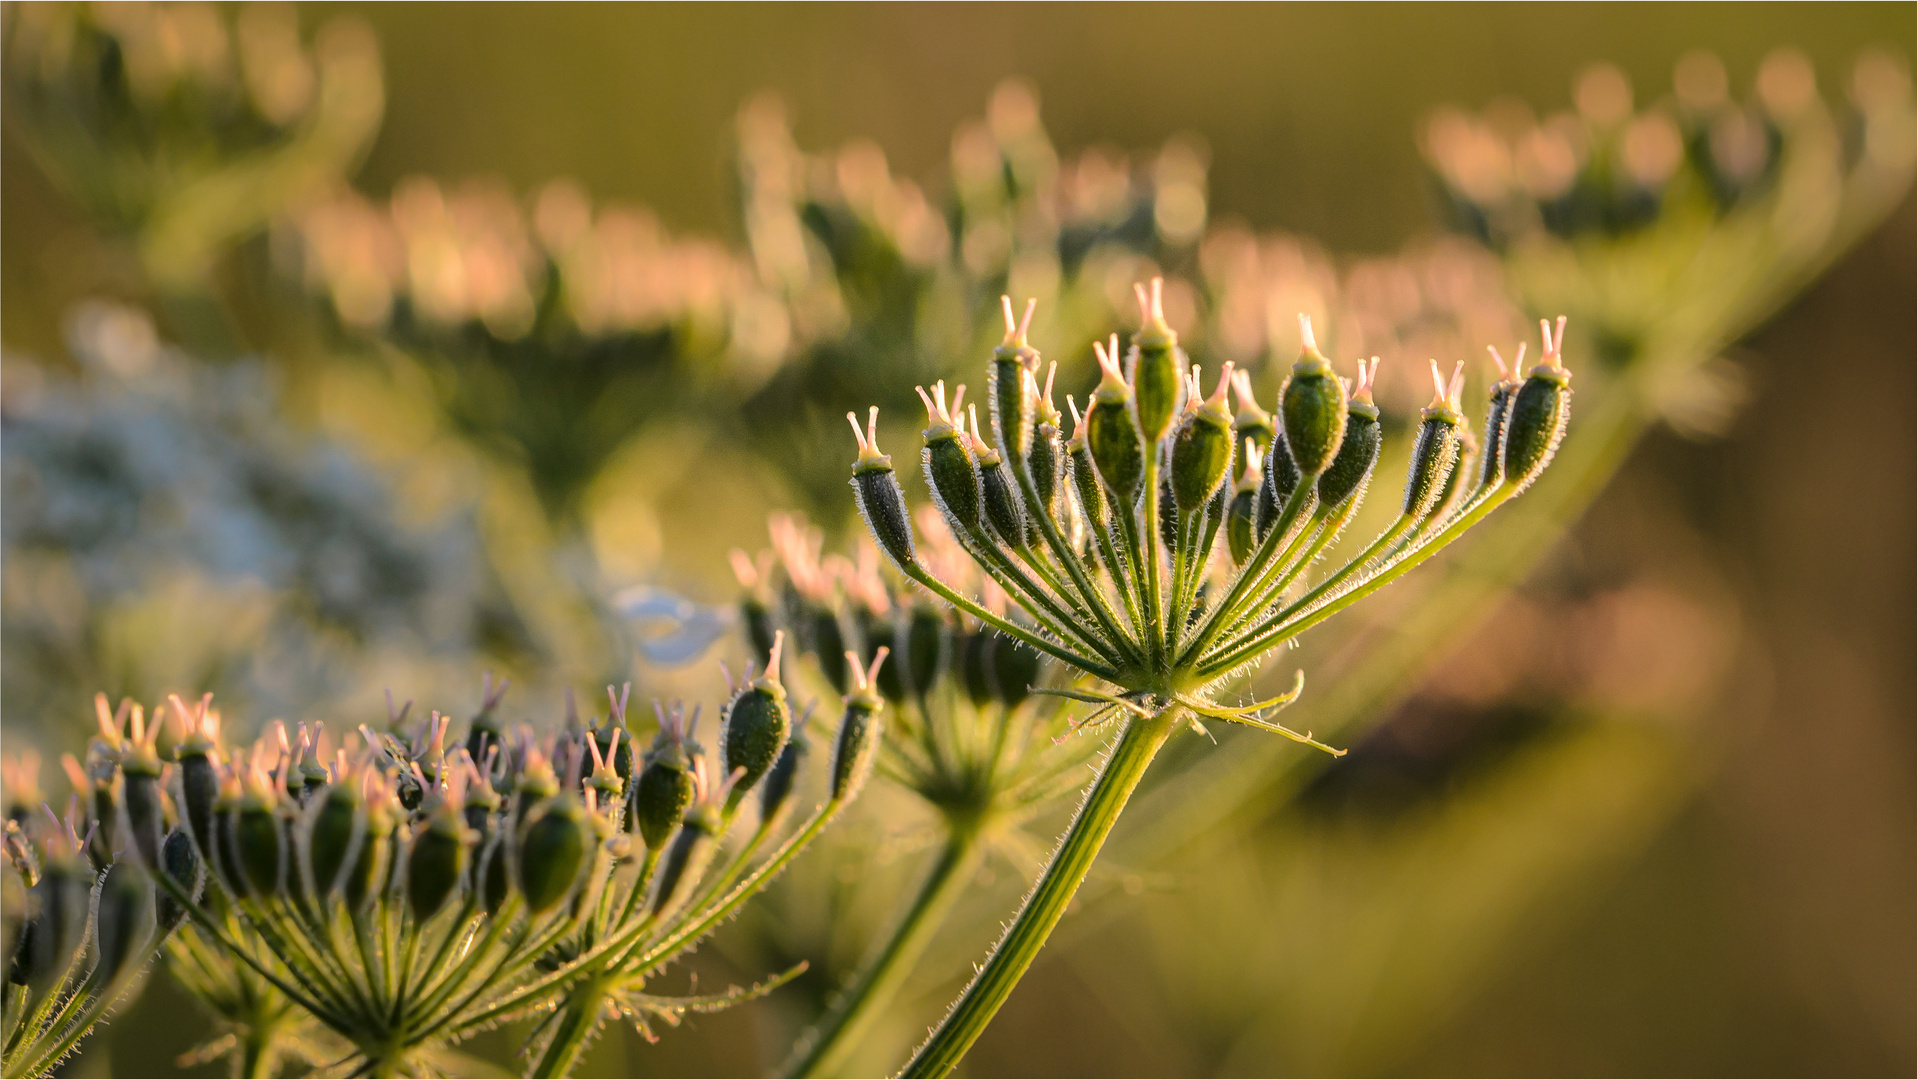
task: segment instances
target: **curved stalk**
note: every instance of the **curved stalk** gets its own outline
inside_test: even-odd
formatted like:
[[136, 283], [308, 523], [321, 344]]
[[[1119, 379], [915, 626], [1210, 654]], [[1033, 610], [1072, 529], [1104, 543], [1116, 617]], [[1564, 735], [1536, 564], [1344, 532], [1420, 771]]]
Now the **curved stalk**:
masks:
[[606, 987], [597, 980], [588, 980], [577, 987], [566, 999], [557, 1029], [545, 1052], [530, 1075], [537, 1078], [568, 1077], [577, 1065], [598, 1025]]
[[913, 902], [882, 947], [835, 1000], [826, 1016], [802, 1038], [786, 1077], [824, 1077], [844, 1074], [846, 1059], [864, 1039], [875, 1021], [884, 1015], [957, 900], [975, 876], [985, 851], [976, 829], [953, 829]]
[[1154, 757], [1181, 719], [1182, 707], [1172, 703], [1151, 716], [1131, 720], [1030, 896], [992, 954], [943, 1021], [903, 1070], [902, 1077], [942, 1077], [950, 1074], [1007, 999], [1034, 959], [1085, 879], [1101, 847]]
[[1110, 681], [1116, 677], [1117, 672], [1103, 663], [1080, 656], [993, 613], [949, 587], [929, 572], [915, 564], [904, 569], [907, 575], [961, 610], [1000, 631], [1068, 664]]

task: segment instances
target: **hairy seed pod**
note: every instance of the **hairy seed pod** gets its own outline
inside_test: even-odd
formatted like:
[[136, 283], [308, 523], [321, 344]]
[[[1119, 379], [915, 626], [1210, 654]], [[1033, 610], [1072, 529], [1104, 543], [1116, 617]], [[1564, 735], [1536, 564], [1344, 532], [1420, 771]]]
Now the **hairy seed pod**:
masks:
[[1304, 478], [1291, 454], [1288, 440], [1280, 438], [1275, 440], [1272, 452], [1265, 459], [1263, 476], [1258, 498], [1256, 520], [1258, 536], [1261, 542], [1276, 523], [1285, 505]]
[[584, 808], [576, 799], [569, 797], [550, 802], [545, 811], [523, 829], [519, 847], [519, 885], [530, 911], [536, 915], [551, 909], [573, 891], [588, 863], [594, 837], [592, 825]]
[[134, 852], [148, 869], [158, 868], [160, 846], [166, 832], [160, 772], [157, 760], [139, 761], [130, 757], [123, 767], [126, 815]]
[[101, 884], [96, 915], [97, 941], [97, 958], [94, 977], [109, 986], [132, 967], [136, 970], [147, 948], [154, 944], [155, 913], [153, 897], [154, 887], [144, 870], [131, 860], [121, 860], [110, 867]]
[[[457, 814], [448, 807], [443, 807], [431, 816], [415, 837], [407, 859], [407, 900], [414, 919], [423, 923], [437, 913], [460, 885], [470, 859], [471, 834]], [[522, 865], [527, 857], [522, 853]]]
[[1295, 364], [1282, 396], [1283, 431], [1292, 460], [1304, 474], [1322, 474], [1332, 463], [1344, 437], [1348, 414], [1345, 388], [1324, 359], [1311, 350]]
[[1102, 390], [1095, 398], [1087, 422], [1088, 434], [1087, 439], [1090, 456], [1120, 512], [1127, 512], [1136, 503], [1143, 480], [1144, 460], [1140, 432], [1126, 403], [1129, 397], [1117, 401], [1107, 400]]
[[1381, 433], [1376, 406], [1353, 401], [1349, 407], [1346, 428], [1337, 450], [1318, 481], [1319, 505], [1327, 511], [1342, 507], [1347, 500], [1362, 492], [1378, 459], [1381, 442]]
[[722, 759], [727, 775], [738, 769], [745, 770], [734, 790], [735, 801], [759, 782], [776, 761], [790, 736], [792, 721], [786, 693], [778, 678], [776, 669], [770, 669], [741, 689], [726, 710], [722, 743]]
[[1002, 346], [995, 349], [990, 371], [988, 394], [991, 412], [991, 423], [995, 441], [1007, 454], [1023, 457], [1029, 452], [1034, 438], [1037, 397], [1025, 384], [1039, 363], [1038, 353], [1022, 344], [1012, 347]]
[[797, 783], [799, 772], [809, 751], [807, 738], [800, 732], [796, 732], [783, 751], [774, 766], [768, 773], [760, 789], [762, 822], [774, 822], [789, 805]]
[[271, 806], [256, 796], [248, 796], [233, 814], [232, 853], [249, 894], [263, 897], [279, 895], [283, 878], [284, 862], [282, 821]]
[[514, 876], [511, 870], [506, 834], [501, 830], [496, 829], [477, 844], [475, 879], [479, 882], [480, 902], [488, 914], [497, 915], [511, 895]]
[[1479, 483], [1488, 486], [1495, 484], [1505, 475], [1502, 450], [1513, 397], [1519, 388], [1519, 383], [1509, 379], [1500, 379], [1490, 390], [1482, 445], [1484, 452], [1480, 462]]
[[214, 807], [219, 797], [219, 772], [206, 751], [183, 754], [179, 764], [185, 815], [191, 834], [203, 853], [211, 853]]
[[1108, 512], [1104, 490], [1100, 483], [1086, 443], [1082, 440], [1069, 456], [1072, 484], [1088, 527], [1094, 529], [1106, 529]]
[[1439, 506], [1449, 483], [1456, 478], [1459, 449], [1459, 427], [1455, 413], [1428, 408], [1424, 412], [1409, 462], [1402, 514], [1414, 520], [1423, 520]]
[[[1172, 445], [1170, 473], [1174, 501], [1182, 515], [1191, 515], [1205, 505], [1220, 489], [1229, 474], [1234, 454], [1232, 419], [1225, 406], [1227, 382], [1222, 379], [1218, 391], [1180, 425]], [[1230, 365], [1225, 370], [1226, 380], [1231, 376]]]
[[1504, 441], [1502, 468], [1507, 481], [1520, 492], [1529, 486], [1549, 463], [1565, 431], [1570, 403], [1569, 371], [1542, 364], [1534, 368], [1513, 398]]
[[[175, 828], [167, 837], [162, 846], [161, 859], [162, 871], [178, 884], [196, 903], [204, 890], [205, 872], [192, 840], [185, 828]], [[187, 910], [165, 890], [157, 892], [157, 920], [162, 933], [168, 933], [177, 928], [187, 915]]]
[[[91, 787], [90, 799], [93, 827], [91, 839], [86, 846], [87, 856], [95, 871], [101, 872], [114, 861], [114, 853], [120, 842], [120, 810], [119, 785], [115, 784], [110, 770], [105, 777], [95, 774]], [[90, 749], [89, 759], [97, 763], [89, 767], [89, 772], [102, 767]], [[111, 763], [106, 763], [103, 768], [111, 770]]]
[[930, 395], [923, 387], [916, 388], [927, 411], [928, 423], [922, 434], [924, 441], [921, 457], [923, 473], [936, 503], [956, 534], [966, 535], [978, 527], [983, 510], [977, 464], [966, 437], [948, 409], [944, 382], [938, 382]]
[[1228, 508], [1225, 526], [1228, 548], [1235, 566], [1243, 566], [1250, 556], [1256, 544], [1256, 519], [1258, 488], [1242, 488], [1234, 494]]
[[321, 898], [329, 897], [340, 887], [342, 874], [359, 844], [363, 842], [365, 825], [363, 800], [353, 783], [334, 784], [315, 813], [306, 848], [308, 866], [314, 891]]
[[634, 823], [648, 849], [658, 851], [679, 826], [696, 795], [695, 781], [682, 753], [665, 752], [654, 754], [640, 773], [633, 801]]
[[1143, 324], [1128, 355], [1128, 379], [1134, 395], [1134, 407], [1139, 427], [1148, 445], [1155, 444], [1166, 436], [1185, 405], [1187, 362], [1177, 343], [1177, 336], [1164, 319], [1160, 297], [1161, 283], [1156, 278], [1152, 284], [1153, 298], [1148, 302], [1144, 289], [1139, 290]]
[[873, 407], [868, 430], [862, 435], [855, 414], [847, 413], [856, 435], [860, 435], [860, 453], [853, 467], [852, 485], [857, 506], [870, 532], [880, 547], [902, 572], [913, 566], [915, 561], [914, 541], [909, 512], [889, 457], [879, 452], [876, 443], [877, 408]]
[[997, 452], [990, 451], [981, 458], [982, 488], [985, 516], [994, 534], [1009, 547], [1018, 548], [1026, 546], [1027, 523], [1014, 478]]
[[709, 868], [717, 845], [716, 838], [719, 823], [703, 811], [691, 814], [661, 862], [654, 904], [655, 920], [682, 905]]
[[1262, 458], [1270, 453], [1277, 432], [1272, 415], [1260, 407], [1252, 391], [1249, 372], [1241, 370], [1232, 375], [1233, 386], [1238, 396], [1239, 409], [1234, 418], [1234, 445], [1242, 448], [1249, 439]]
[[1059, 429], [1056, 424], [1042, 420], [1036, 426], [1033, 442], [1027, 457], [1028, 466], [1035, 488], [1046, 502], [1048, 512], [1053, 512], [1064, 473], [1064, 450]]
[[836, 802], [846, 802], [856, 797], [871, 773], [877, 756], [883, 728], [882, 715], [883, 704], [878, 697], [869, 693], [859, 692], [846, 697], [832, 765], [831, 797]]
[[384, 892], [394, 871], [395, 827], [390, 811], [385, 806], [373, 805], [367, 808], [362, 841], [350, 867], [345, 874], [343, 891], [351, 911], [360, 911]]
[[37, 911], [29, 925], [23, 948], [25, 982], [41, 995], [68, 971], [85, 939], [89, 914], [89, 902], [93, 876], [90, 870], [76, 858], [49, 858], [39, 882], [30, 890], [30, 903]]

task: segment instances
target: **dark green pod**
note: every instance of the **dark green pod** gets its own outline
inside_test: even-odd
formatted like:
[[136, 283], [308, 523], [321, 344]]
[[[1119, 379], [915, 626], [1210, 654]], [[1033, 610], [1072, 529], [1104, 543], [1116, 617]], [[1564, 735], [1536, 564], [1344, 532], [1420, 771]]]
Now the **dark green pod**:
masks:
[[[204, 888], [205, 876], [203, 865], [196, 851], [195, 845], [185, 828], [175, 828], [167, 837], [162, 846], [161, 855], [162, 871], [179, 884], [189, 897], [197, 902]], [[157, 894], [157, 921], [163, 934], [172, 932], [187, 916], [187, 910], [167, 892], [161, 889]]]
[[803, 627], [805, 631], [803, 643], [838, 692], [843, 693], [849, 684], [845, 656], [847, 650], [845, 637], [840, 624], [838, 614], [830, 607], [823, 604], [807, 602], [804, 606]]
[[988, 392], [995, 443], [1008, 455], [1026, 456], [1031, 447], [1035, 430], [1036, 395], [1026, 387], [1026, 380], [1037, 367], [1039, 357], [1035, 351], [1010, 342], [995, 350], [990, 370]]
[[40, 879], [30, 891], [36, 911], [23, 942], [24, 970], [26, 981], [38, 994], [46, 992], [72, 965], [86, 937], [92, 873], [74, 858], [49, 859]]
[[649, 849], [658, 850], [679, 827], [696, 794], [695, 780], [690, 770], [686, 768], [682, 756], [672, 751], [655, 755], [641, 771], [634, 794], [633, 807], [634, 825]]
[[1089, 528], [1099, 530], [1108, 528], [1108, 510], [1104, 490], [1100, 483], [1087, 446], [1082, 443], [1071, 452], [1069, 459], [1073, 487]]
[[1562, 368], [1541, 365], [1535, 367], [1513, 398], [1503, 446], [1502, 466], [1506, 481], [1522, 492], [1547, 466], [1564, 434], [1569, 414], [1569, 373]]
[[771, 609], [757, 599], [750, 596], [740, 602], [741, 619], [755, 661], [763, 664], [772, 648], [776, 626]]
[[1042, 658], [1036, 650], [1015, 639], [994, 634], [990, 638], [995, 698], [1007, 707], [1015, 707], [1029, 697], [1032, 685], [1038, 680]]
[[1319, 505], [1326, 511], [1339, 509], [1349, 499], [1362, 492], [1378, 459], [1381, 442], [1381, 433], [1376, 407], [1355, 401], [1349, 408], [1345, 432], [1330, 463], [1318, 480]]
[[240, 875], [244, 880], [248, 894], [264, 897], [279, 895], [284, 871], [283, 831], [281, 819], [272, 808], [255, 798], [247, 798], [235, 812], [232, 845]]
[[948, 623], [944, 614], [936, 609], [920, 604], [913, 607], [909, 615], [906, 629], [903, 635], [904, 655], [887, 665], [910, 679], [909, 694], [921, 698], [930, 693], [937, 680], [950, 665]]
[[1482, 444], [1484, 452], [1480, 464], [1480, 483], [1487, 486], [1497, 483], [1504, 476], [1503, 447], [1513, 397], [1519, 385], [1503, 378], [1491, 388]]
[[[147, 950], [154, 942], [155, 916], [153, 896], [154, 886], [139, 865], [122, 859], [110, 867], [101, 884], [97, 910], [97, 960], [93, 977], [109, 986], [131, 968], [138, 967]], [[158, 865], [157, 851], [154, 865]]]
[[809, 750], [806, 737], [797, 731], [784, 749], [775, 765], [768, 773], [760, 789], [762, 822], [775, 822], [788, 806], [797, 784], [799, 771]]
[[362, 799], [351, 783], [340, 783], [331, 788], [315, 813], [307, 844], [307, 856], [312, 888], [320, 898], [330, 897], [338, 889], [349, 858], [362, 841], [365, 824]]
[[1243, 566], [1256, 546], [1256, 519], [1258, 495], [1257, 489], [1249, 488], [1235, 493], [1229, 506], [1225, 526], [1228, 548], [1235, 566]]
[[679, 833], [661, 862], [654, 904], [655, 918], [677, 909], [690, 895], [710, 865], [717, 845], [714, 834], [716, 825], [702, 812], [693, 815]]
[[1090, 457], [1118, 507], [1117, 512], [1127, 512], [1136, 504], [1144, 476], [1144, 459], [1140, 432], [1130, 410], [1122, 400], [1109, 400], [1103, 394], [1094, 401], [1087, 419], [1087, 444]]
[[929, 436], [922, 452], [922, 465], [929, 488], [956, 533], [963, 535], [977, 528], [982, 515], [981, 486], [976, 460], [960, 435], [947, 426], [942, 434]]
[[159, 866], [160, 847], [166, 831], [159, 769], [130, 761], [123, 765], [124, 786], [127, 822], [131, 835], [133, 850], [144, 866], [151, 869]]
[[483, 839], [478, 846], [477, 878], [480, 883], [480, 896], [482, 904], [489, 914], [498, 914], [511, 894], [513, 878], [509, 864], [508, 845], [504, 834], [496, 830], [494, 834]]
[[1191, 515], [1211, 499], [1225, 481], [1233, 461], [1233, 434], [1230, 424], [1210, 408], [1201, 408], [1190, 416], [1180, 427], [1173, 441], [1170, 474], [1174, 501], [1182, 515]]
[[991, 660], [992, 635], [982, 632], [968, 632], [957, 636], [954, 643], [959, 660], [964, 691], [975, 707], [983, 706], [995, 699], [995, 676]]
[[884, 467], [856, 468], [852, 480], [857, 506], [868, 528], [880, 547], [901, 571], [915, 565], [914, 539], [908, 507], [889, 461]]
[[1303, 476], [1290, 453], [1288, 441], [1281, 438], [1274, 443], [1273, 451], [1266, 456], [1256, 511], [1257, 537], [1262, 541], [1276, 523], [1286, 503], [1302, 481]]
[[1186, 362], [1171, 331], [1149, 325], [1135, 339], [1134, 347], [1128, 356], [1128, 374], [1139, 428], [1148, 444], [1155, 444], [1167, 434], [1184, 407], [1186, 391]]
[[350, 908], [355, 911], [364, 910], [368, 904], [384, 892], [392, 865], [393, 836], [390, 822], [382, 820], [384, 814], [369, 815], [363, 839], [351, 868], [344, 878], [344, 892]]
[[745, 770], [731, 795], [734, 803], [759, 782], [776, 761], [790, 736], [792, 720], [784, 689], [769, 671], [768, 676], [757, 679], [741, 690], [728, 706], [722, 741], [722, 761], [727, 775], [738, 769]]
[[583, 806], [570, 797], [549, 803], [548, 809], [523, 829], [519, 849], [519, 885], [530, 911], [536, 916], [559, 904], [575, 888], [587, 863], [593, 842], [593, 831]]
[[1058, 428], [1050, 423], [1042, 422], [1037, 425], [1032, 445], [1026, 457], [1030, 473], [1035, 489], [1046, 502], [1048, 512], [1056, 512], [1055, 506], [1064, 472], [1064, 452]]
[[1308, 354], [1295, 364], [1281, 397], [1283, 431], [1291, 458], [1301, 472], [1307, 474], [1321, 474], [1330, 467], [1344, 438], [1348, 415], [1345, 388], [1324, 358]]
[[983, 502], [987, 521], [1000, 541], [1013, 548], [1026, 546], [1026, 524], [1024, 510], [1016, 488], [1016, 483], [1004, 461], [994, 452], [981, 462]]
[[832, 765], [831, 797], [836, 802], [847, 802], [855, 797], [871, 774], [882, 737], [882, 702], [870, 694], [859, 693], [846, 698]]
[[449, 812], [435, 814], [415, 837], [407, 861], [407, 900], [414, 918], [422, 924], [439, 911], [460, 885], [470, 859], [469, 832], [457, 816]]
[[1431, 514], [1441, 503], [1443, 493], [1456, 471], [1459, 447], [1458, 428], [1451, 417], [1438, 414], [1437, 410], [1428, 409], [1417, 435], [1409, 464], [1402, 513], [1407, 517], [1420, 521]]

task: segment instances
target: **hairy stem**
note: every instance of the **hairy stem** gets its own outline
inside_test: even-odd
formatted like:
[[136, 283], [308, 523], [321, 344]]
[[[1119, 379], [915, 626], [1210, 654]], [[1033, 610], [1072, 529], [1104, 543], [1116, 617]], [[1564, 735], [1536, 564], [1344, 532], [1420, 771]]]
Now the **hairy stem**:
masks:
[[1181, 718], [1181, 709], [1175, 703], [1150, 716], [1132, 719], [1021, 911], [987, 961], [935, 1031], [900, 1074], [906, 1077], [941, 1077], [949, 1075], [983, 1031], [1027, 971], [1087, 875], [1099, 851], [1149, 765]]

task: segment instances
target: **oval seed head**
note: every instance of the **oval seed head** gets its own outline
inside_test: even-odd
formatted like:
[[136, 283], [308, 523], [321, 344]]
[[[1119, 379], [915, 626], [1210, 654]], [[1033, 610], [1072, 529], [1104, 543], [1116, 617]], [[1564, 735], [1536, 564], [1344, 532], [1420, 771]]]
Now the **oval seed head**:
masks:
[[1075, 402], [1069, 396], [1068, 403], [1075, 420], [1074, 434], [1068, 445], [1069, 470], [1073, 488], [1086, 522], [1092, 529], [1104, 529], [1108, 527], [1108, 510], [1106, 496], [1090, 453], [1086, 418], [1078, 410]]
[[1147, 443], [1155, 444], [1169, 432], [1174, 420], [1183, 412], [1187, 388], [1184, 358], [1177, 345], [1177, 336], [1163, 318], [1163, 278], [1153, 278], [1149, 295], [1145, 287], [1135, 283], [1135, 291], [1141, 310], [1142, 326], [1128, 355], [1128, 367], [1138, 425]]
[[1571, 373], [1563, 366], [1561, 352], [1565, 318], [1558, 318], [1556, 337], [1549, 323], [1540, 320], [1546, 341], [1546, 354], [1541, 363], [1533, 368], [1513, 398], [1503, 446], [1502, 465], [1506, 481], [1522, 492], [1547, 466], [1563, 436], [1569, 414]]
[[1436, 509], [1458, 464], [1459, 436], [1463, 421], [1454, 397], [1462, 392], [1463, 362], [1459, 363], [1449, 388], [1434, 359], [1431, 372], [1435, 387], [1435, 396], [1431, 404], [1421, 412], [1422, 420], [1409, 463], [1402, 514], [1415, 520], [1422, 520]]
[[715, 833], [718, 828], [717, 816], [706, 812], [703, 806], [700, 811], [690, 815], [684, 828], [680, 830], [661, 861], [653, 909], [656, 921], [665, 913], [675, 910], [688, 898], [711, 864], [717, 845]]
[[1044, 391], [1037, 390], [1036, 385], [1029, 387], [1037, 402], [1034, 432], [1026, 460], [1034, 488], [1046, 502], [1047, 513], [1056, 513], [1058, 493], [1064, 470], [1064, 449], [1062, 445], [1060, 427], [1061, 415], [1052, 402], [1052, 387], [1057, 368], [1056, 362], [1049, 368]]
[[30, 889], [30, 907], [36, 913], [27, 930], [23, 947], [26, 982], [39, 995], [51, 987], [72, 965], [86, 937], [93, 872], [72, 849], [79, 846], [68, 825], [65, 837], [49, 844], [48, 857], [39, 881]]
[[1344, 384], [1335, 376], [1330, 364], [1319, 351], [1308, 316], [1300, 315], [1300, 323], [1303, 342], [1301, 357], [1294, 365], [1280, 398], [1284, 434], [1294, 462], [1303, 473], [1317, 475], [1329, 469], [1344, 437], [1348, 411]]
[[696, 746], [689, 750], [687, 744], [698, 717], [689, 724], [682, 708], [676, 705], [670, 712], [656, 703], [655, 707], [660, 719], [660, 729], [636, 786], [632, 808], [634, 824], [649, 850], [659, 850], [681, 824], [696, 795], [692, 762], [700, 754]]
[[976, 411], [972, 416], [972, 449], [980, 464], [982, 497], [986, 520], [999, 540], [1014, 549], [1026, 546], [1026, 527], [1025, 514], [1015, 481], [1000, 454], [977, 438]]
[[872, 690], [872, 682], [889, 651], [883, 647], [877, 651], [870, 669], [858, 670], [856, 655], [848, 657], [859, 677], [856, 689], [844, 698], [844, 711], [836, 743], [832, 771], [831, 799], [838, 803], [848, 802], [857, 795], [873, 769], [881, 739], [883, 700]]
[[594, 842], [593, 828], [588, 813], [576, 798], [569, 796], [549, 801], [543, 811], [522, 830], [519, 845], [519, 884], [530, 912], [535, 915], [541, 914], [562, 902], [578, 884]]
[[1234, 367], [1229, 361], [1224, 366], [1215, 392], [1182, 423], [1173, 441], [1170, 472], [1174, 501], [1182, 515], [1194, 514], [1217, 492], [1226, 479], [1232, 463], [1234, 441], [1232, 417], [1227, 407], [1226, 398]]
[[369, 771], [362, 779], [365, 814], [363, 839], [344, 878], [344, 895], [351, 910], [362, 911], [383, 892], [393, 872], [393, 852], [396, 840], [396, 826], [393, 808], [397, 802], [389, 782], [377, 773]]
[[1480, 464], [1480, 484], [1489, 486], [1504, 478], [1504, 469], [1502, 449], [1512, 401], [1520, 386], [1519, 374], [1522, 369], [1526, 346], [1521, 342], [1513, 363], [1508, 367], [1495, 347], [1488, 347], [1499, 377], [1491, 387], [1482, 443], [1484, 454]]
[[[927, 409], [928, 424], [923, 433], [922, 467], [929, 487], [937, 504], [956, 533], [966, 536], [978, 527], [983, 510], [978, 463], [964, 434], [963, 412], [957, 423], [947, 407], [944, 381], [935, 382], [931, 396], [923, 388], [915, 387]], [[954, 398], [953, 410], [957, 411], [966, 389], [960, 385]]]
[[1024, 457], [1029, 452], [1034, 432], [1037, 401], [1036, 387], [1027, 387], [1027, 381], [1036, 373], [1041, 357], [1027, 342], [1027, 334], [1037, 302], [1035, 298], [1028, 301], [1022, 318], [1015, 323], [1010, 296], [1002, 296], [1002, 307], [1006, 323], [1006, 339], [993, 353], [988, 392], [993, 431], [999, 446], [1009, 456]]
[[1086, 418], [1088, 448], [1099, 475], [1120, 507], [1129, 508], [1137, 502], [1143, 478], [1144, 462], [1141, 433], [1131, 407], [1133, 393], [1118, 368], [1117, 339], [1115, 334], [1107, 347], [1095, 342], [1094, 347], [1102, 372], [1101, 382], [1095, 390]]
[[1380, 452], [1381, 434], [1377, 409], [1371, 400], [1371, 381], [1376, 372], [1378, 359], [1374, 357], [1369, 368], [1362, 359], [1359, 363], [1359, 373], [1355, 391], [1348, 402], [1346, 431], [1331, 463], [1320, 477], [1318, 488], [1320, 506], [1326, 510], [1337, 509], [1355, 495], [1362, 496]]
[[748, 682], [731, 701], [727, 709], [722, 740], [722, 759], [727, 772], [741, 771], [741, 778], [733, 789], [732, 806], [757, 783], [775, 763], [791, 734], [792, 720], [786, 693], [779, 679], [778, 665], [784, 634], [777, 638], [768, 667], [762, 676]]
[[989, 636], [994, 698], [1006, 707], [1016, 707], [1030, 696], [1034, 684], [1038, 681], [1042, 658], [1036, 650], [1016, 639], [994, 633]]
[[[194, 842], [185, 828], [177, 826], [167, 837], [162, 846], [161, 858], [162, 870], [182, 887], [191, 899], [198, 901], [204, 889], [205, 877], [203, 865], [196, 851]], [[187, 916], [187, 910], [167, 892], [159, 891], [156, 896], [157, 908], [157, 920], [162, 933], [171, 933]]]
[[110, 867], [101, 883], [96, 916], [97, 958], [94, 977], [109, 987], [120, 976], [138, 968], [146, 950], [154, 944], [155, 913], [153, 897], [154, 887], [143, 868], [129, 860], [120, 860]]
[[1304, 478], [1291, 455], [1288, 440], [1276, 438], [1272, 451], [1265, 458], [1264, 471], [1256, 508], [1256, 522], [1258, 537], [1262, 541], [1276, 523], [1284, 506]]
[[909, 513], [889, 457], [880, 453], [876, 445], [876, 428], [878, 407], [870, 409], [868, 429], [862, 434], [855, 413], [847, 414], [859, 443], [860, 454], [853, 467], [852, 484], [860, 512], [877, 543], [903, 572], [914, 564], [914, 545]]
[[1269, 452], [1277, 432], [1272, 415], [1259, 406], [1252, 389], [1250, 371], [1238, 370], [1233, 373], [1232, 384], [1239, 408], [1234, 418], [1234, 434], [1237, 444], [1241, 446], [1249, 439], [1262, 456]]
[[284, 876], [283, 822], [273, 805], [256, 793], [249, 793], [234, 812], [233, 845], [241, 877], [249, 894], [262, 897], [279, 896]]
[[1245, 468], [1228, 505], [1225, 525], [1229, 552], [1236, 566], [1243, 566], [1257, 545], [1257, 503], [1264, 479], [1261, 450], [1253, 439], [1248, 436], [1243, 443]]
[[307, 843], [307, 854], [313, 889], [323, 898], [331, 896], [340, 886], [349, 858], [365, 840], [365, 806], [357, 784], [344, 778], [330, 788], [314, 816]]
[[437, 913], [461, 884], [470, 860], [470, 849], [475, 838], [454, 805], [443, 801], [430, 815], [414, 838], [407, 862], [407, 900], [415, 919], [423, 923]]

